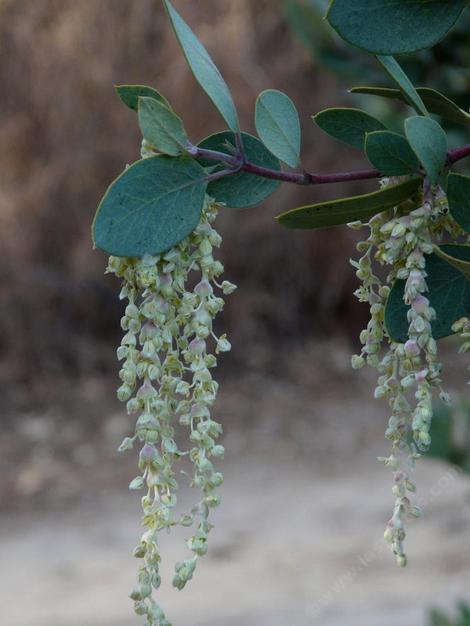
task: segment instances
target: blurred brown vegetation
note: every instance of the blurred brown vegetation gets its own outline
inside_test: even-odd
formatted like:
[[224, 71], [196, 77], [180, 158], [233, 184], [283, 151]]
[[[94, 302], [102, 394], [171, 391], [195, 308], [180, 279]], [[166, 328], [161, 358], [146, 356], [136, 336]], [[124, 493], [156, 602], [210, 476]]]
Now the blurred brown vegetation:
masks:
[[[141, 83], [154, 85], [166, 95], [183, 118], [194, 141], [223, 128], [223, 123], [189, 73], [158, 0], [0, 0], [0, 69], [2, 112], [0, 123], [1, 152], [0, 239], [3, 251], [0, 288], [0, 375], [3, 381], [21, 381], [34, 391], [49, 377], [102, 373], [114, 368], [114, 346], [118, 340], [120, 305], [116, 297], [117, 284], [103, 275], [106, 259], [103, 253], [91, 250], [90, 225], [97, 202], [113, 178], [138, 156], [140, 140], [135, 117], [115, 98], [113, 84]], [[343, 229], [315, 234], [283, 231], [271, 216], [296, 204], [341, 193], [339, 189], [302, 190], [282, 187], [270, 202], [257, 209], [243, 212], [223, 211], [219, 226], [225, 238], [221, 254], [229, 278], [240, 284], [239, 293], [231, 300], [223, 322], [238, 347], [232, 362], [247, 358], [242, 346], [264, 345], [264, 359], [269, 363], [268, 346], [312, 334], [350, 330], [361, 316], [351, 296], [354, 277], [346, 260], [353, 250], [352, 235]], [[295, 44], [284, 20], [279, 3], [272, 0], [210, 0], [187, 2], [180, 0], [174, 3], [203, 39], [232, 87], [244, 128], [251, 131], [254, 102], [258, 91], [272, 86], [288, 92], [299, 106], [304, 126], [304, 159], [309, 169], [326, 171], [358, 165], [350, 152], [325, 140], [310, 122], [310, 113], [345, 99], [332, 78], [312, 69], [305, 52]]]

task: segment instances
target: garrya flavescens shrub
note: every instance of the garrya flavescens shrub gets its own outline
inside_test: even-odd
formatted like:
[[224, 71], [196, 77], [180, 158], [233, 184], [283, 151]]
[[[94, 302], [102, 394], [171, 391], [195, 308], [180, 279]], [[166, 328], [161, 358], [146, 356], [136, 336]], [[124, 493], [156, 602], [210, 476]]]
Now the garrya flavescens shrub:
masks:
[[[354, 91], [401, 100], [414, 112], [404, 120], [403, 134], [389, 131], [379, 120], [354, 108], [332, 108], [320, 112], [312, 118], [318, 127], [331, 136], [364, 152], [373, 169], [321, 175], [309, 173], [300, 166], [301, 131], [297, 110], [287, 95], [273, 89], [262, 92], [256, 101], [255, 120], [258, 138], [242, 132], [230, 90], [208, 53], [168, 0], [162, 1], [192, 72], [221, 114], [227, 128], [194, 146], [168, 101], [152, 87], [125, 84], [116, 88], [120, 99], [137, 114], [143, 137], [141, 159], [125, 169], [109, 188], [99, 206], [93, 226], [94, 244], [111, 255], [107, 269], [123, 282], [120, 297], [128, 301], [122, 321], [124, 336], [116, 354], [122, 363], [118, 396], [137, 417], [134, 435], [123, 440], [121, 451], [139, 446], [139, 474], [131, 483], [131, 488], [145, 490], [142, 500], [144, 532], [133, 553], [140, 561], [137, 587], [131, 593], [136, 612], [146, 618], [147, 626], [170, 624], [152, 594], [161, 585], [159, 533], [179, 524], [188, 528], [190, 557], [176, 564], [173, 585], [181, 590], [193, 576], [198, 556], [206, 554], [211, 510], [220, 502], [216, 491], [223, 479], [215, 464], [225, 451], [217, 441], [222, 429], [211, 413], [219, 384], [212, 378], [218, 354], [231, 348], [225, 334], [216, 336], [212, 322], [236, 286], [222, 278], [223, 266], [213, 255], [222, 242], [213, 224], [219, 210], [256, 206], [274, 192], [282, 181], [303, 186], [378, 178], [379, 188], [371, 193], [288, 210], [277, 218], [284, 228], [307, 229], [345, 225], [366, 231], [353, 264], [361, 284], [354, 295], [370, 307], [370, 321], [360, 336], [362, 351], [351, 359], [354, 369], [367, 364], [378, 370], [376, 397], [388, 401], [391, 414], [386, 432], [392, 451], [380, 460], [393, 471], [395, 504], [384, 534], [400, 566], [407, 565], [404, 545], [406, 521], [421, 514], [412, 501], [414, 464], [429, 445], [433, 395], [449, 400], [443, 388], [436, 340], [459, 332], [465, 350], [470, 347], [470, 177], [451, 171], [452, 165], [470, 155], [470, 144], [450, 149], [443, 124], [447, 120], [469, 127], [470, 115], [438, 91], [425, 87], [415, 88], [393, 55], [430, 47], [443, 38], [468, 4], [468, 0], [394, 0], [332, 0], [326, 18], [344, 40], [373, 54], [397, 87], [360, 86]], [[187, 480], [201, 492], [200, 500], [188, 512], [176, 514], [176, 467], [187, 462]], [[178, 424], [187, 429], [189, 442], [183, 446], [174, 432]]]

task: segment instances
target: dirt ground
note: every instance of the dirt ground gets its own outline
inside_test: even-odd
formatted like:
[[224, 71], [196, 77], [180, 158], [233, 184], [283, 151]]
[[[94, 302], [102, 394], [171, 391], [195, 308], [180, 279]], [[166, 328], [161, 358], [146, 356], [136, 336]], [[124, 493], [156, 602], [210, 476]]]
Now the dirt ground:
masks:
[[[380, 537], [392, 506], [391, 475], [374, 459], [388, 450], [382, 436], [387, 412], [382, 404], [370, 400], [372, 380], [367, 373], [351, 374], [344, 345], [290, 355], [291, 366], [283, 375], [262, 373], [254, 366], [242, 374], [225, 373], [218, 410], [225, 427], [224, 444], [228, 450], [224, 469], [223, 504], [217, 512], [208, 556], [201, 560], [192, 583], [181, 593], [164, 584], [159, 598], [176, 626], [425, 626], [428, 607], [438, 606], [451, 610], [457, 598], [470, 599], [470, 478], [435, 460], [423, 460], [415, 475], [426, 516], [410, 526], [408, 540], [409, 567], [399, 571]], [[129, 556], [139, 535], [139, 498], [125, 489], [133, 474], [134, 457], [119, 457], [114, 451], [130, 425], [121, 408], [104, 399], [105, 386], [94, 381], [82, 384], [81, 399], [68, 416], [61, 415], [60, 403], [44, 414], [25, 413], [12, 422], [2, 452], [3, 505], [0, 517], [0, 589], [1, 623], [7, 626], [127, 626], [139, 624], [127, 596], [134, 583], [136, 561]], [[184, 555], [184, 532], [162, 537], [166, 580], [171, 579], [172, 565]], [[192, 493], [183, 488], [180, 501], [191, 502]], [[84, 413], [83, 421], [76, 418], [80, 405]]]

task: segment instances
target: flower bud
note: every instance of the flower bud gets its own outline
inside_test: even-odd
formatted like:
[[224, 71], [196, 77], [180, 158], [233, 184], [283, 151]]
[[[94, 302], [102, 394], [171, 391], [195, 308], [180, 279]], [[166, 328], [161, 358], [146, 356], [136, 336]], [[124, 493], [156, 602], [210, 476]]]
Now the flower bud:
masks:
[[233, 293], [237, 288], [238, 287], [234, 284], [228, 281], [223, 281], [221, 285], [222, 290], [224, 295], [229, 295]]
[[211, 449], [210, 453], [213, 457], [218, 458], [223, 458], [225, 453], [225, 449], [224, 446], [220, 445], [216, 445]]
[[231, 350], [231, 345], [229, 341], [227, 339], [225, 334], [221, 336], [217, 342], [216, 349], [216, 354], [218, 354], [222, 352], [227, 352]]
[[431, 443], [431, 437], [429, 433], [425, 431], [420, 431], [418, 435], [418, 440], [423, 446], [428, 447]]
[[360, 369], [365, 366], [365, 361], [363, 357], [360, 355], [353, 355], [351, 358], [351, 364], [353, 369], [358, 370], [356, 369]]
[[135, 548], [133, 552], [133, 556], [140, 559], [145, 557], [146, 552], [145, 545], [143, 544], [141, 544]]
[[206, 343], [203, 339], [197, 338], [191, 341], [189, 345], [189, 350], [192, 354], [196, 355], [200, 355], [204, 353], [206, 349]]
[[139, 477], [134, 478], [129, 485], [129, 489], [132, 490], [139, 490], [143, 488], [145, 484], [145, 479], [141, 476], [137, 476]]
[[130, 304], [126, 307], [125, 314], [126, 316], [130, 318], [138, 319], [140, 314], [139, 315], [139, 310], [135, 304]]
[[212, 252], [212, 246], [209, 241], [208, 239], [204, 239], [199, 246], [200, 251], [203, 256], [207, 256], [211, 254]]
[[118, 449], [119, 452], [121, 452], [129, 450], [133, 448], [133, 439], [126, 437], [121, 444]]
[[142, 596], [141, 592], [139, 588], [136, 588], [131, 592], [130, 597], [130, 598], [136, 601], [142, 600]]
[[156, 448], [152, 445], [146, 443], [140, 452], [139, 457], [140, 461], [146, 465], [151, 463], [157, 459], [158, 455]]
[[123, 384], [122, 386], [118, 388], [117, 395], [119, 401], [124, 402], [128, 400], [131, 397], [132, 393], [132, 388], [127, 384]]
[[405, 354], [408, 356], [418, 356], [420, 353], [420, 349], [415, 339], [409, 339], [404, 345]]
[[146, 615], [148, 611], [147, 606], [143, 601], [135, 602], [134, 609], [137, 615]]
[[213, 294], [213, 289], [210, 283], [206, 280], [201, 280], [196, 286], [194, 290], [195, 293], [202, 297], [207, 297]]

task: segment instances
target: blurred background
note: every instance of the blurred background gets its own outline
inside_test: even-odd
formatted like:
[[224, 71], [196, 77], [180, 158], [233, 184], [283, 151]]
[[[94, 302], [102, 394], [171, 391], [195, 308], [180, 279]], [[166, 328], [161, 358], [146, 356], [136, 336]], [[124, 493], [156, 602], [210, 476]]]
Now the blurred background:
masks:
[[[3, 252], [0, 287], [0, 378], [2, 405], [0, 449], [0, 622], [10, 626], [126, 626], [137, 623], [128, 597], [137, 563], [129, 556], [139, 534], [139, 498], [126, 491], [136, 463], [133, 453], [119, 457], [115, 449], [133, 427], [115, 396], [118, 369], [114, 351], [120, 340], [118, 282], [104, 274], [106, 255], [91, 248], [90, 227], [96, 205], [112, 179], [139, 156], [140, 139], [135, 116], [118, 101], [113, 84], [138, 83], [153, 85], [168, 97], [195, 142], [224, 127], [221, 120], [191, 76], [158, 0], [0, 0], [0, 139], [0, 242]], [[211, 548], [190, 586], [181, 594], [164, 585], [160, 599], [175, 623], [199, 626], [469, 626], [470, 590], [469, 397], [465, 387], [467, 364], [451, 340], [443, 344], [447, 386], [456, 395], [456, 409], [437, 408], [433, 457], [422, 461], [416, 476], [425, 517], [409, 531], [409, 568], [399, 571], [380, 539], [392, 505], [391, 477], [374, 459], [388, 450], [383, 438], [387, 408], [372, 400], [373, 374], [350, 372], [350, 357], [368, 313], [352, 296], [357, 281], [347, 259], [354, 254], [357, 234], [347, 229], [308, 233], [281, 230], [272, 216], [305, 202], [374, 189], [373, 182], [312, 190], [283, 187], [263, 206], [247, 211], [223, 211], [217, 225], [225, 240], [220, 253], [228, 279], [240, 285], [219, 322], [234, 344], [218, 372], [222, 384], [217, 414], [225, 429], [223, 505], [216, 515]], [[278, 88], [292, 96], [302, 116], [304, 165], [310, 170], [325, 172], [366, 166], [362, 155], [322, 135], [309, 116], [328, 106], [363, 106], [394, 128], [399, 128], [401, 105], [347, 93], [354, 84], [388, 84], [370, 57], [339, 42], [323, 20], [327, 0], [175, 0], [175, 5], [204, 41], [233, 91], [244, 129], [252, 133], [255, 96], [265, 88]], [[421, 84], [441, 89], [467, 110], [470, 103], [470, 18], [468, 10], [450, 38], [436, 48], [405, 60], [408, 72]], [[184, 553], [183, 536], [163, 538], [168, 579], [173, 562]], [[452, 143], [466, 140], [461, 129], [448, 127]], [[182, 501], [195, 497], [183, 491]]]

